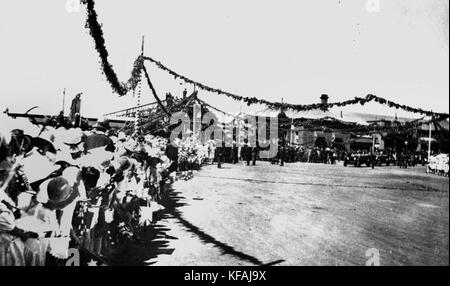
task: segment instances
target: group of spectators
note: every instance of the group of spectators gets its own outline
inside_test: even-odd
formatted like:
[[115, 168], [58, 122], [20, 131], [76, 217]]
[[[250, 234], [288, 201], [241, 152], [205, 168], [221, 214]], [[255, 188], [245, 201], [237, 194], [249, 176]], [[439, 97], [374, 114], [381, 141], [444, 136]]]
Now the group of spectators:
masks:
[[334, 147], [302, 146], [295, 144], [279, 142], [277, 155], [270, 159], [260, 158], [258, 154], [260, 150], [268, 150], [268, 148], [260, 148], [258, 144], [251, 146], [244, 140], [243, 146], [238, 146], [235, 141], [231, 147], [224, 147], [216, 148], [214, 157], [220, 167], [221, 163], [225, 162], [235, 164], [242, 160], [249, 165], [255, 165], [257, 160], [269, 161], [273, 164], [279, 164], [282, 166], [286, 163], [301, 162], [331, 164], [335, 164], [339, 161], [343, 162], [345, 166], [352, 164], [356, 166], [366, 165], [369, 166], [384, 166], [395, 165], [401, 168], [413, 167], [419, 165], [425, 166], [428, 163], [427, 154], [423, 152], [412, 152], [389, 150], [376, 150], [373, 154], [371, 151], [357, 150], [349, 151], [343, 148]]
[[244, 161], [248, 165], [256, 165], [256, 160], [269, 161], [273, 164], [279, 164], [282, 166], [286, 163], [301, 162], [305, 162], [331, 164], [335, 164], [337, 160], [343, 160], [346, 153], [336, 148], [305, 147], [280, 141], [278, 145], [278, 149], [276, 155], [271, 158], [259, 158], [259, 151], [268, 151], [270, 147], [262, 148], [257, 144], [250, 145], [246, 139], [240, 147], [235, 141], [231, 147], [221, 147], [215, 149], [214, 157], [216, 161], [220, 164], [224, 162], [236, 164], [240, 160]]
[[430, 158], [429, 163], [427, 169], [428, 172], [434, 174], [448, 177], [449, 175], [449, 154], [440, 154], [436, 155], [432, 155]]
[[[194, 164], [200, 164], [207, 151], [199, 145], [184, 144], [179, 156], [178, 149], [170, 146], [166, 139], [149, 135], [141, 136], [130, 135], [111, 129], [107, 121], [100, 121], [90, 130], [52, 126], [37, 126], [29, 122], [18, 126], [18, 120], [8, 124], [2, 124], [0, 131], [0, 265], [63, 265], [70, 260], [69, 249], [76, 248], [87, 257], [99, 259], [114, 260], [124, 243], [140, 239], [139, 232], [154, 223], [154, 214], [163, 208], [161, 204], [162, 192], [166, 182], [174, 180], [181, 164], [186, 175], [191, 167], [182, 163], [188, 161]], [[2, 117], [2, 123], [10, 119]]]

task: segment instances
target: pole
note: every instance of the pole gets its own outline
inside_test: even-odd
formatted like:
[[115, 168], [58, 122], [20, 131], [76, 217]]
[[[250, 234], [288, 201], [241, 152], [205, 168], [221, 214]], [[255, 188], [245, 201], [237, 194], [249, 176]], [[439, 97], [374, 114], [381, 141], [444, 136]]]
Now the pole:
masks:
[[201, 107], [198, 103], [194, 103], [193, 106], [193, 136], [197, 136], [197, 132], [198, 134], [201, 129], [200, 127], [201, 125]]
[[63, 97], [62, 110], [64, 116], [65, 114], [64, 115], [65, 112], [65, 96], [66, 90], [64, 87], [63, 93]]
[[375, 152], [375, 133], [373, 133], [372, 138], [373, 136], [372, 140], [373, 138], [372, 142], [373, 140], [372, 145], [372, 154], [376, 153]]
[[290, 144], [294, 143], [294, 132], [295, 128], [293, 124], [293, 118], [291, 118], [291, 122], [290, 135]]
[[140, 110], [141, 90], [142, 83], [141, 79], [138, 84], [137, 100], [137, 104], [136, 117], [134, 134], [136, 135], [140, 135], [140, 123], [141, 115]]
[[428, 146], [428, 162], [430, 161], [431, 153], [431, 141], [432, 139], [431, 134], [432, 136], [431, 126], [432, 122], [430, 120], [429, 125], [429, 131]]
[[[141, 102], [141, 95], [142, 75], [141, 73], [141, 78], [138, 84], [137, 104], [136, 117], [134, 134], [140, 135], [141, 107], [140, 100]], [[144, 52], [144, 42], [145, 38], [143, 34], [142, 38], [141, 49], [141, 57], [143, 56]]]

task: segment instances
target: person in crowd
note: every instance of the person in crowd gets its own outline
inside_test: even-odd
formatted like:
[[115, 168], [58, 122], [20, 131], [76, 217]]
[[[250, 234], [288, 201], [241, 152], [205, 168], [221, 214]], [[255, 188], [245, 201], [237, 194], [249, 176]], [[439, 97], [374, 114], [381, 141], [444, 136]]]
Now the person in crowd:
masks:
[[44, 222], [41, 223], [37, 220], [38, 214], [31, 214], [31, 210], [36, 198], [36, 193], [30, 185], [35, 179], [40, 178], [39, 174], [44, 177], [46, 168], [41, 164], [46, 161], [44, 156], [36, 152], [32, 156], [41, 158], [39, 168], [37, 164], [34, 169], [38, 176], [25, 176], [22, 164], [31, 163], [32, 159], [25, 162], [23, 153], [14, 158], [10, 157], [0, 162], [0, 182], [2, 182], [0, 189], [0, 265], [21, 266], [45, 266], [47, 250], [49, 246], [49, 242], [41, 237], [44, 232], [53, 229], [44, 227]]
[[244, 139], [244, 143], [242, 147], [241, 148], [241, 157], [246, 163], [246, 165], [250, 165], [250, 158], [249, 154], [250, 152], [250, 148], [248, 143], [248, 139]]
[[73, 121], [76, 117], [76, 114], [80, 114], [81, 106], [81, 97], [82, 93], [78, 93], [74, 98], [72, 101], [70, 111], [70, 117]]
[[222, 146], [218, 146], [216, 149], [217, 163], [217, 167], [220, 168], [221, 168], [222, 164], [223, 151], [224, 151]]
[[238, 162], [238, 158], [239, 154], [238, 154], [239, 152], [236, 141], [233, 141], [233, 145], [231, 155], [232, 153], [232, 162], [233, 164], [237, 164]]
[[113, 141], [104, 133], [110, 128], [109, 126], [109, 122], [107, 121], [99, 121], [94, 125], [93, 130], [93, 134], [90, 135], [85, 138], [84, 145], [84, 151], [85, 153], [92, 149], [98, 148], [101, 147], [105, 147], [105, 150], [113, 152], [115, 151], [115, 147]]
[[72, 120], [72, 124], [73, 128], [76, 128], [81, 127], [81, 117], [80, 113], [76, 113], [74, 119]]
[[376, 161], [376, 155], [374, 151], [373, 150], [370, 154], [370, 160], [369, 158], [370, 162], [371, 168], [374, 169]]
[[251, 155], [252, 165], [255, 166], [256, 164], [256, 160], [258, 156], [259, 150], [259, 142], [257, 141], [255, 145], [255, 146], [252, 147], [250, 153], [251, 151]]
[[65, 122], [64, 111], [60, 111], [60, 112], [57, 117], [56, 120], [61, 123]]
[[[157, 203], [161, 198], [161, 190], [166, 178], [172, 175], [181, 159], [186, 162], [185, 168], [197, 168], [207, 157], [207, 150], [204, 145], [194, 140], [186, 140], [181, 148], [172, 148], [165, 138], [139, 138], [119, 132], [112, 132], [107, 121], [98, 121], [91, 133], [89, 126], [83, 126], [78, 130], [69, 125], [69, 129], [57, 128], [58, 124], [43, 126], [42, 138], [32, 137], [20, 129], [14, 130], [8, 138], [0, 133], [0, 265], [63, 265], [67, 257], [68, 246], [79, 248], [84, 254], [112, 258], [119, 244], [136, 238], [140, 227], [153, 219], [152, 213], [162, 208]], [[9, 172], [20, 158], [23, 158], [16, 172]], [[40, 226], [35, 229], [29, 226]]]
[[284, 166], [285, 158], [286, 141], [285, 141], [283, 137], [280, 141], [279, 139], [278, 152], [279, 159], [280, 165], [280, 166]]

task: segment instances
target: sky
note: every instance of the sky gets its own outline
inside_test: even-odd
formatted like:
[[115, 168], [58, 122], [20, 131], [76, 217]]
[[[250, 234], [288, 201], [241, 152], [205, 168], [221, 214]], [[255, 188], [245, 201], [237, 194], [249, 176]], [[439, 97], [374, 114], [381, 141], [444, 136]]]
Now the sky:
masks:
[[[102, 24], [110, 61], [122, 82], [129, 78], [133, 62], [140, 52], [141, 37], [145, 35], [145, 54], [163, 63], [178, 73], [207, 85], [244, 96], [298, 104], [317, 103], [321, 94], [326, 93], [332, 102], [344, 100], [372, 93], [399, 103], [439, 112], [449, 112], [449, 0], [379, 0], [374, 9], [367, 9], [367, 0], [325, 0], [321, 1], [271, 0], [96, 0], [96, 9]], [[40, 106], [33, 112], [47, 114], [56, 114], [63, 108], [62, 92], [66, 89], [66, 113], [74, 95], [82, 91], [82, 115], [96, 117], [106, 113], [134, 106], [137, 100], [131, 94], [121, 97], [113, 93], [100, 68], [99, 59], [91, 37], [85, 28], [85, 7], [67, 6], [68, 0], [20, 1], [2, 1], [0, 8], [0, 112], [8, 106], [11, 112], [23, 112], [34, 106]], [[180, 97], [184, 88], [191, 92], [194, 88], [147, 63], [147, 68], [158, 93], [163, 99], [166, 91]], [[199, 91], [200, 98], [225, 111], [234, 112], [264, 107], [249, 107], [216, 94]], [[397, 112], [374, 103], [363, 107], [355, 106], [358, 112], [393, 114]], [[148, 86], [142, 85], [142, 102], [154, 102]]]

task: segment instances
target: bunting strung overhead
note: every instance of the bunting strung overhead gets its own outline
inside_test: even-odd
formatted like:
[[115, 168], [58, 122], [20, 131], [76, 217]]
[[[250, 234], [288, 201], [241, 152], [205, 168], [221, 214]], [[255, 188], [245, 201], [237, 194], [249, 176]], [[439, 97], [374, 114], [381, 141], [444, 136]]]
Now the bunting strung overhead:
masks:
[[445, 113], [436, 113], [431, 111], [427, 111], [419, 108], [415, 108], [408, 106], [399, 104], [374, 95], [369, 94], [366, 98], [367, 98], [371, 101], [372, 100], [376, 100], [374, 101], [381, 104], [385, 104], [392, 108], [401, 109], [409, 112], [422, 114], [423, 115], [434, 117], [438, 117], [442, 119], [444, 119], [449, 118], [449, 114]]
[[164, 112], [165, 113], [169, 116], [171, 115], [167, 110], [160, 100], [152, 83], [151, 82], [150, 78], [146, 69], [145, 70], [145, 66], [143, 66], [143, 70], [148, 83], [149, 87], [151, 90], [160, 107]]
[[139, 81], [143, 65], [143, 60], [141, 56], [136, 59], [134, 63], [130, 78], [124, 83], [120, 82], [112, 66], [108, 60], [109, 53], [105, 45], [105, 41], [103, 35], [102, 27], [97, 18], [97, 14], [94, 8], [95, 4], [93, 0], [82, 0], [81, 3], [86, 5], [87, 13], [87, 18], [85, 26], [94, 40], [95, 48], [99, 54], [102, 71], [106, 77], [107, 80], [110, 84], [114, 92], [122, 96], [135, 89]]
[[[144, 67], [144, 60], [147, 60], [155, 64], [158, 68], [167, 72], [176, 78], [180, 78], [187, 83], [195, 85], [196, 87], [209, 92], [224, 95], [238, 101], [243, 101], [248, 105], [257, 104], [261, 104], [276, 110], [280, 110], [291, 109], [297, 111], [306, 111], [310, 110], [345, 106], [350, 105], [359, 104], [363, 105], [368, 102], [373, 101], [381, 104], [385, 104], [390, 107], [424, 115], [434, 117], [445, 118], [449, 118], [449, 114], [445, 113], [437, 113], [396, 103], [392, 101], [370, 94], [363, 98], [359, 97], [345, 101], [325, 104], [320, 103], [307, 105], [272, 102], [254, 97], [245, 97], [208, 86], [190, 79], [175, 72], [152, 58], [141, 55], [135, 60], [130, 78], [124, 83], [120, 82], [112, 66], [108, 60], [109, 53], [106, 48], [103, 34], [102, 27], [97, 18], [94, 0], [81, 0], [82, 4], [86, 5], [87, 13], [86, 27], [94, 40], [95, 46], [100, 58], [102, 70], [113, 90], [115, 92], [122, 96], [135, 89], [140, 80], [141, 74]], [[152, 89], [155, 95], [154, 89]]]
[[402, 109], [409, 112], [417, 113], [428, 116], [449, 118], [449, 114], [443, 113], [436, 113], [434, 112], [399, 104], [374, 95], [370, 94], [363, 98], [357, 97], [346, 101], [324, 104], [321, 103], [304, 105], [275, 102], [270, 102], [266, 100], [253, 97], [245, 97], [235, 94], [223, 91], [219, 89], [210, 87], [198, 82], [197, 82], [175, 72], [164, 65], [160, 62], [148, 57], [144, 57], [144, 59], [153, 63], [160, 69], [169, 73], [177, 79], [179, 78], [187, 83], [195, 85], [196, 87], [209, 92], [224, 95], [238, 101], [242, 101], [248, 104], [246, 105], [259, 104], [265, 105], [276, 110], [291, 109], [297, 111], [305, 111], [324, 108], [341, 107], [349, 105], [359, 104], [363, 105], [371, 101], [374, 101], [381, 104], [385, 104], [393, 108]]

